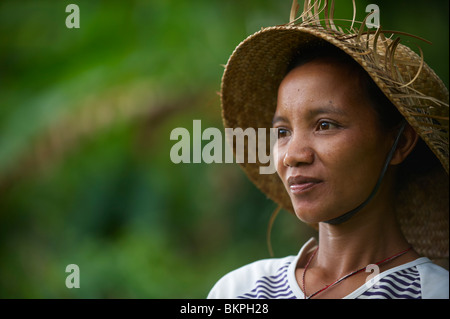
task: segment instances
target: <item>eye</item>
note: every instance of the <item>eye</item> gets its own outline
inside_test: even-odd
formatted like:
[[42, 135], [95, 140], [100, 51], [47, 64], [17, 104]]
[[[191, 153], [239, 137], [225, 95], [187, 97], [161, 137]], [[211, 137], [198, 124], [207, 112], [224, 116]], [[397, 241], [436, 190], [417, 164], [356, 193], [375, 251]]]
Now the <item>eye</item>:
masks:
[[284, 128], [278, 128], [277, 130], [278, 132], [277, 137], [278, 135], [278, 139], [284, 138], [290, 136], [290, 134], [289, 130], [288, 130]]
[[324, 131], [336, 128], [339, 126], [329, 121], [323, 120], [324, 121], [320, 121], [318, 124], [317, 130], [322, 131]]

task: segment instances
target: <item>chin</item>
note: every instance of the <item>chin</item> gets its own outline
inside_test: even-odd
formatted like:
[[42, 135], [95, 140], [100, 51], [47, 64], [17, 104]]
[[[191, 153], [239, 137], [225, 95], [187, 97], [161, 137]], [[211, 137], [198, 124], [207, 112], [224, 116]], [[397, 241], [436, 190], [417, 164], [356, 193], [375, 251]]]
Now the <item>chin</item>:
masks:
[[309, 205], [300, 205], [293, 203], [295, 213], [297, 217], [303, 222], [309, 224], [316, 224], [321, 222], [325, 222], [333, 219], [342, 215], [343, 214], [336, 214], [336, 209], [328, 209], [324, 207], [312, 207]]
[[314, 224], [328, 220], [330, 220], [324, 218], [320, 211], [319, 211], [312, 209], [305, 208], [304, 206], [294, 206], [295, 213], [298, 219], [305, 223], [310, 224]]

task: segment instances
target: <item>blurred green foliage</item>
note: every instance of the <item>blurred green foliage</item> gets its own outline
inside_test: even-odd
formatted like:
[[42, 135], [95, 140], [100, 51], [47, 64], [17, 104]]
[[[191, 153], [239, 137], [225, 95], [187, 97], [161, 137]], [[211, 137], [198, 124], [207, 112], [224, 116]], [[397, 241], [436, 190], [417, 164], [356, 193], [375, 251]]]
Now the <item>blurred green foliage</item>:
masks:
[[[248, 0], [219, 1], [201, 0], [179, 1], [160, 0], [104, 1], [97, 0], [55, 1], [34, 0], [22, 1], [5, 0], [0, 3], [0, 298], [204, 298], [215, 282], [228, 271], [260, 258], [267, 258], [266, 229], [275, 205], [255, 188], [236, 164], [173, 164], [168, 155], [174, 142], [169, 139], [171, 130], [177, 127], [192, 128], [192, 119], [202, 119], [202, 127], [221, 127], [219, 89], [224, 64], [237, 44], [260, 27], [287, 23], [291, 1]], [[433, 41], [433, 45], [420, 44], [429, 63], [448, 85], [448, 1], [417, 1], [376, 1], [381, 9], [381, 22], [386, 29], [407, 31]], [[272, 230], [272, 241], [276, 257], [294, 254], [314, 232], [284, 211], [277, 219]], [[80, 8], [81, 26], [78, 30], [65, 28], [66, 6], [75, 2]], [[73, 263], [80, 267], [80, 289], [67, 289], [65, 267]], [[368, 1], [358, 1], [358, 15], [363, 16]], [[351, 10], [351, 1], [347, 1], [336, 14]]]

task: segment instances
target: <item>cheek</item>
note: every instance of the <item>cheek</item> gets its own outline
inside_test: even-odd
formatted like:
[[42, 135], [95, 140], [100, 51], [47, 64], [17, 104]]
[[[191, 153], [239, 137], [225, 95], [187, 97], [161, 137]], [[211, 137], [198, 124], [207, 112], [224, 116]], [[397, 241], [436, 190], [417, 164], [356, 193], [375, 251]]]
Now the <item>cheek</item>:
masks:
[[280, 146], [279, 145], [277, 141], [274, 146], [272, 151], [273, 155], [274, 163], [277, 173], [279, 176], [283, 181], [284, 183], [284, 177], [286, 169], [283, 162], [284, 160], [285, 152], [284, 147]]
[[320, 163], [329, 173], [336, 171], [340, 171], [340, 168], [346, 166], [349, 161], [352, 157], [351, 154], [354, 153], [349, 146], [349, 140], [344, 138], [331, 138], [333, 139], [324, 140], [320, 141], [314, 145], [314, 150], [316, 158], [316, 162]]
[[380, 144], [376, 143], [374, 137], [362, 139], [351, 136], [332, 143], [328, 143], [317, 153], [321, 161], [325, 167], [329, 168], [328, 172], [333, 176], [335, 181], [341, 184], [352, 185], [360, 185], [364, 180], [371, 184], [373, 179], [376, 179], [379, 174], [384, 157], [379, 155], [383, 153]]
[[278, 142], [276, 142], [273, 148], [272, 152], [273, 154], [274, 164], [276, 168], [277, 172], [279, 172], [280, 168], [280, 164], [282, 164], [282, 157], [281, 159], [282, 154], [279, 145], [278, 147]]

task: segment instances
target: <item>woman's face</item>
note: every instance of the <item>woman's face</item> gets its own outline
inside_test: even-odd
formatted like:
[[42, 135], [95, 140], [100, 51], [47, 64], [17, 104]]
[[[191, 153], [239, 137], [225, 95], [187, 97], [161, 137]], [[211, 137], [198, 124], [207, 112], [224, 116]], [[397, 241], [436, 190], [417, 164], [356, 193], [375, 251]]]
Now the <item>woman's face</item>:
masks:
[[331, 59], [320, 58], [307, 63], [292, 70], [284, 79], [279, 87], [277, 106], [273, 121], [273, 127], [278, 129], [278, 139], [274, 149], [277, 171], [289, 194], [296, 214], [300, 219], [308, 223], [316, 223], [331, 220], [353, 209], [364, 201], [370, 194], [376, 183], [387, 155], [393, 142], [393, 138], [382, 130], [376, 112], [371, 106], [358, 80], [358, 73], [354, 68]]

